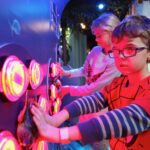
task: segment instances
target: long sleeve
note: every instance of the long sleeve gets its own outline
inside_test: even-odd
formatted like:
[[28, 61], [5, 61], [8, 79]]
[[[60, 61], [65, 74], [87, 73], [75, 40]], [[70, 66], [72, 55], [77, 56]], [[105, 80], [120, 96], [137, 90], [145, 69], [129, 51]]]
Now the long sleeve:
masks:
[[84, 75], [84, 69], [85, 68], [81, 67], [79, 68], [68, 70], [65, 72], [69, 72], [70, 76], [69, 75], [70, 78], [79, 77], [83, 77]]
[[84, 114], [92, 113], [100, 111], [102, 109], [107, 107], [108, 106], [107, 102], [104, 98], [102, 94], [99, 92], [94, 93], [93, 95], [89, 96], [85, 96], [74, 101], [70, 104], [65, 107], [69, 113], [70, 118], [76, 117]]
[[[110, 58], [109, 57], [109, 56], [104, 54], [99, 46], [95, 47], [94, 47], [87, 57], [87, 58], [84, 64], [82, 69], [82, 73], [83, 73], [86, 79], [94, 79], [95, 76], [97, 76], [96, 79], [89, 84], [87, 84], [79, 86], [70, 86], [70, 95], [73, 96], [82, 96], [89, 95], [95, 92], [100, 90], [101, 89], [106, 85], [110, 83], [115, 77], [120, 76], [120, 72], [117, 69], [114, 63], [114, 60]], [[90, 75], [88, 74], [89, 72], [89, 65], [90, 67]]]
[[131, 135], [137, 134], [143, 131], [148, 130], [150, 129], [150, 116], [139, 106], [135, 104], [132, 104], [125, 107], [118, 109], [116, 109], [106, 113], [106, 114], [100, 116], [89, 120], [89, 121], [82, 123], [78, 124], [79, 129], [81, 133], [83, 140], [84, 143], [89, 143], [100, 140], [105, 139], [117, 138], [124, 137]]
[[115, 77], [120, 76], [120, 73], [115, 66], [113, 62], [112, 64], [109, 64], [105, 71], [96, 81], [91, 83], [90, 85], [86, 84], [81, 86], [70, 86], [70, 95], [73, 96], [80, 96], [89, 95], [95, 92], [100, 90], [101, 89], [106, 85], [110, 83]]

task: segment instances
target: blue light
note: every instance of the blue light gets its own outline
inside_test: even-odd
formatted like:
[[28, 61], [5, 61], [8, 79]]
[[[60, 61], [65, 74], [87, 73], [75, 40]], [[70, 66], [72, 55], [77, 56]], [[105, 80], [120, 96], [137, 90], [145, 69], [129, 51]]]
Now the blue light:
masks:
[[98, 7], [101, 11], [104, 7], [104, 3], [103, 5], [102, 3], [98, 5]]

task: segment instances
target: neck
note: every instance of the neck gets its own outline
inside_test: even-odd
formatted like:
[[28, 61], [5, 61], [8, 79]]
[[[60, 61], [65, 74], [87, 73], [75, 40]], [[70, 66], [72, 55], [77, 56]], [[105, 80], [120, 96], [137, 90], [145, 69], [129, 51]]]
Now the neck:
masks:
[[112, 49], [112, 45], [111, 44], [109, 45], [108, 46], [104, 48], [104, 53], [107, 54], [108, 54], [108, 52]]
[[133, 73], [130, 75], [128, 75], [129, 84], [132, 85], [139, 83], [140, 81], [149, 76], [150, 76], [150, 74], [148, 71], [143, 73], [138, 74], [140, 73], [134, 73], [133, 75]]

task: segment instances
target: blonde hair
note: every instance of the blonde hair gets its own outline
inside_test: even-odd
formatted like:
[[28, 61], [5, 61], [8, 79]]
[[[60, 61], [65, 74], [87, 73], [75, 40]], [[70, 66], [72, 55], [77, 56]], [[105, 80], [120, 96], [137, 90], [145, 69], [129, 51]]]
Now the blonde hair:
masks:
[[91, 30], [94, 34], [94, 29], [97, 28], [103, 29], [109, 31], [111, 31], [111, 33], [118, 24], [119, 24], [120, 20], [119, 21], [118, 17], [111, 13], [105, 13], [103, 14], [93, 21], [91, 26]]

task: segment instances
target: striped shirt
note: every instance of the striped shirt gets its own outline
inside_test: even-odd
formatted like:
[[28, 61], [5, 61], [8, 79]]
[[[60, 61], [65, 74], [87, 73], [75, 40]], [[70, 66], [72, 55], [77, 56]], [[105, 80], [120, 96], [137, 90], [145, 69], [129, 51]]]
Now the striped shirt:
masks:
[[114, 79], [112, 83], [104, 88], [101, 92], [97, 92], [93, 95], [80, 98], [75, 101], [67, 106], [66, 107], [69, 113], [71, 118], [84, 114], [97, 112], [108, 106], [110, 111], [103, 115], [93, 118], [88, 121], [78, 124], [79, 129], [81, 133], [84, 143], [91, 143], [95, 141], [106, 139], [111, 139], [110, 142], [111, 149], [116, 150], [120, 150], [121, 147], [124, 150], [129, 148], [133, 148], [133, 150], [139, 150], [142, 145], [144, 150], [148, 150], [150, 146], [148, 142], [144, 143], [150, 135], [150, 95], [150, 77], [148, 77], [136, 85], [131, 87], [126, 85], [127, 79], [125, 76]]

